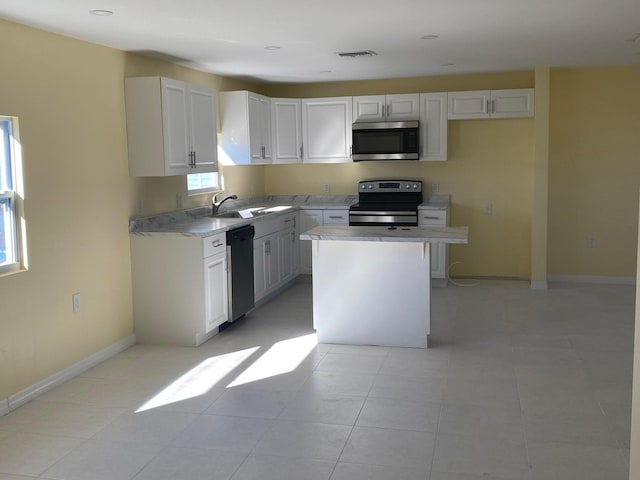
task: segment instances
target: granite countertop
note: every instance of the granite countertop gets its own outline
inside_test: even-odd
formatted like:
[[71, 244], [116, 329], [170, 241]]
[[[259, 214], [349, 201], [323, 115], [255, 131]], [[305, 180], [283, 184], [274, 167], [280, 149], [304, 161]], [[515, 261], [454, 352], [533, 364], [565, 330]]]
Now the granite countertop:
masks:
[[333, 225], [321, 225], [301, 234], [299, 239], [304, 240], [362, 241], [366, 241], [434, 243], [447, 243], [468, 244], [468, 227], [429, 227], [425, 226], [415, 227], [391, 227]]
[[[146, 236], [165, 235], [199, 236], [205, 237], [225, 232], [231, 229], [250, 224], [259, 219], [290, 212], [299, 209], [347, 209], [358, 201], [358, 195], [293, 195], [289, 196], [267, 196], [227, 201], [220, 208], [220, 214], [236, 211], [246, 212], [248, 218], [211, 217], [211, 206], [199, 207], [145, 217], [131, 218], [129, 225], [130, 234]], [[449, 195], [432, 195], [424, 197], [424, 202], [420, 205], [419, 209], [446, 209], [449, 205]], [[270, 210], [274, 210], [266, 214], [255, 215], [251, 214], [251, 210]]]
[[[225, 202], [220, 208], [220, 214], [236, 211], [245, 211], [249, 218], [239, 218], [211, 217], [211, 206], [207, 206], [155, 215], [146, 217], [132, 218], [129, 224], [130, 234], [144, 236], [167, 235], [198, 236], [205, 237], [222, 233], [231, 229], [250, 224], [259, 219], [286, 213], [299, 209], [348, 209], [350, 205], [357, 202], [357, 195], [297, 195], [293, 196], [268, 196], [230, 201]], [[270, 210], [274, 210], [266, 214], [252, 215], [250, 210]]]

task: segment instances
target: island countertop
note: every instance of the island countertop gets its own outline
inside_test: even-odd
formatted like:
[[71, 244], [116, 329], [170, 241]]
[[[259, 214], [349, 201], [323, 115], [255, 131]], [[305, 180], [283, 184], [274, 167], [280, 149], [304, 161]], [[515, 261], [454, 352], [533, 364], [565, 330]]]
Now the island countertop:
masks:
[[300, 240], [363, 241], [393, 242], [436, 243], [468, 244], [468, 227], [411, 226], [405, 227], [356, 226], [338, 225], [320, 225], [300, 234]]

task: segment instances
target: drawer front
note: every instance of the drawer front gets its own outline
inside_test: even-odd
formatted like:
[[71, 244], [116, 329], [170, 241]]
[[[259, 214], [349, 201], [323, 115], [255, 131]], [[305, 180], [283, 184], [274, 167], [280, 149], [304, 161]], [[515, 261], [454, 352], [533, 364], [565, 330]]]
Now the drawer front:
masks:
[[349, 210], [323, 210], [323, 224], [348, 224], [349, 220]]
[[440, 225], [447, 226], [447, 210], [437, 210], [419, 209], [418, 214], [418, 219], [419, 225]]
[[263, 236], [271, 234], [284, 229], [293, 228], [296, 226], [296, 220], [297, 212], [291, 213], [258, 219], [254, 224], [255, 230], [255, 234], [254, 238], [259, 238]]
[[222, 233], [213, 236], [205, 237], [203, 240], [203, 258], [218, 254], [226, 251], [226, 233]]

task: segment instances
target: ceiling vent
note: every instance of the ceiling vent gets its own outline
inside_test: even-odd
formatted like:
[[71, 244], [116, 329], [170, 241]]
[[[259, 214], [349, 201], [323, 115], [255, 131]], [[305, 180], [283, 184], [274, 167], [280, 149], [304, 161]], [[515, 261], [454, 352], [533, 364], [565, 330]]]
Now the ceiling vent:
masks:
[[360, 57], [375, 56], [378, 54], [377, 53], [371, 50], [362, 50], [364, 51], [344, 52], [338, 52], [337, 55], [341, 57], [346, 57], [355, 58]]

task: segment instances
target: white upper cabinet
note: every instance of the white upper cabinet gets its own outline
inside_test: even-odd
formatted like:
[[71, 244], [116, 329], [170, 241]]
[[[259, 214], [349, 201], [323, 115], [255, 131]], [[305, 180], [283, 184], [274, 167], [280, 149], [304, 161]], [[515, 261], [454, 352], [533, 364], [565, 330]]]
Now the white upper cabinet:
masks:
[[188, 97], [191, 117], [190, 121], [191, 139], [191, 148], [193, 152], [193, 161], [192, 168], [186, 173], [199, 173], [214, 172], [218, 171], [217, 156], [217, 136], [216, 113], [216, 96], [214, 91], [196, 86], [190, 86], [187, 92]]
[[221, 144], [221, 148], [227, 160], [236, 165], [243, 165], [271, 163], [272, 150], [271, 145], [272, 138], [271, 127], [271, 102], [269, 98], [261, 95], [246, 91], [220, 92]]
[[507, 89], [505, 90], [495, 90], [452, 92], [448, 92], [448, 119], [504, 118], [530, 117], [534, 116], [534, 89]]
[[420, 115], [419, 110], [420, 101], [419, 94], [401, 94], [395, 95], [357, 96], [353, 97], [353, 112], [354, 122], [404, 121], [413, 121], [418, 120]]
[[130, 176], [168, 176], [217, 171], [216, 140], [216, 92], [210, 89], [163, 77], [131, 77], [125, 79], [125, 97], [129, 166]]
[[334, 97], [330, 98], [304, 99], [301, 101], [302, 109], [302, 127], [304, 152], [303, 163], [333, 163], [350, 162], [351, 144], [352, 108], [352, 97]]
[[420, 94], [420, 160], [429, 161], [447, 161], [447, 129], [448, 125], [447, 108], [447, 92], [441, 93], [430, 93]]
[[272, 163], [298, 163], [302, 162], [303, 151], [302, 138], [301, 107], [301, 102], [299, 99], [271, 98], [272, 150]]
[[506, 90], [493, 90], [491, 93], [491, 118], [507, 118], [530, 117], [534, 117], [534, 89], [508, 89]]

